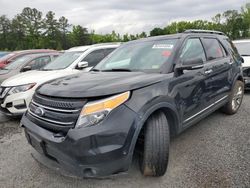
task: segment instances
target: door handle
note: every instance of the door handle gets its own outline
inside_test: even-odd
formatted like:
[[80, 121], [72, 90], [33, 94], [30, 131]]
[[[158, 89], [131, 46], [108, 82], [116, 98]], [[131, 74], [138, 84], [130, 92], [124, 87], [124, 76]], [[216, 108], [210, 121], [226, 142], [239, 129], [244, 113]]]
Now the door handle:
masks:
[[204, 74], [205, 72], [205, 74], [209, 74], [213, 72], [213, 70], [211, 69], [207, 69], [209, 70], [205, 70]]

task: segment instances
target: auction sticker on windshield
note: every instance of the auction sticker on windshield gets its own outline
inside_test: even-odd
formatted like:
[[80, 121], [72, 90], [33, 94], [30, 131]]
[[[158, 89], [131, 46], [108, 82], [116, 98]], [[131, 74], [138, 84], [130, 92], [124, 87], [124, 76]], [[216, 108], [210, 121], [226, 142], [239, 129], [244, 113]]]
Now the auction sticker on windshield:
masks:
[[172, 44], [154, 44], [152, 48], [155, 49], [171, 49], [175, 46]]

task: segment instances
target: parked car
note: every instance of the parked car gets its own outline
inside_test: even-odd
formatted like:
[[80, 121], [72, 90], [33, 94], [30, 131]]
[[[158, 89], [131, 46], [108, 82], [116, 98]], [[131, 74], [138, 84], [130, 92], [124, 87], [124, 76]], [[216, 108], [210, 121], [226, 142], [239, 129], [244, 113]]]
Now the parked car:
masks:
[[36, 90], [28, 110], [21, 120], [21, 124], [24, 129], [28, 141], [35, 149], [41, 153], [37, 159], [46, 165], [52, 168], [62, 169], [81, 177], [89, 177], [104, 176], [118, 173], [128, 170], [136, 147], [140, 157], [140, 168], [144, 176], [161, 176], [165, 174], [168, 164], [170, 135], [178, 134], [216, 110], [220, 108], [227, 114], [233, 114], [237, 112], [241, 104], [244, 90], [243, 78], [239, 55], [226, 35], [220, 32], [212, 31], [189, 30], [179, 34], [154, 37], [129, 42], [123, 45], [101, 62], [90, 72], [61, 78], [45, 83]]
[[45, 53], [43, 54], [37, 54], [27, 55], [19, 58], [13, 62], [9, 64], [5, 67], [1, 69], [0, 70], [0, 84], [5, 80], [21, 72], [25, 72], [27, 71], [40, 69], [42, 68], [50, 62], [60, 55], [60, 53]]
[[86, 46], [72, 48], [67, 51], [62, 55], [41, 69], [27, 72], [19, 74], [10, 78], [6, 80], [1, 84], [2, 96], [0, 91], [0, 111], [6, 115], [11, 116], [20, 116], [27, 110], [27, 106], [30, 102], [36, 88], [42, 84], [50, 80], [58, 78], [63, 76], [75, 74], [81, 71], [85, 72], [88, 71], [116, 48], [120, 45], [116, 43], [112, 43], [110, 44], [102, 44]]
[[55, 50], [41, 49], [37, 50], [30, 50], [16, 51], [12, 52], [7, 55], [4, 56], [0, 58], [0, 68], [2, 68], [6, 66], [8, 64], [16, 60], [21, 57], [25, 56], [26, 55], [39, 53], [43, 53], [56, 52]]
[[0, 58], [9, 54], [11, 52], [0, 51]]
[[250, 40], [248, 39], [244, 39], [246, 40], [239, 40], [233, 41], [234, 44], [238, 50], [239, 54], [244, 58], [244, 63], [242, 64], [243, 70], [243, 74], [245, 82], [245, 89], [248, 90], [250, 89]]

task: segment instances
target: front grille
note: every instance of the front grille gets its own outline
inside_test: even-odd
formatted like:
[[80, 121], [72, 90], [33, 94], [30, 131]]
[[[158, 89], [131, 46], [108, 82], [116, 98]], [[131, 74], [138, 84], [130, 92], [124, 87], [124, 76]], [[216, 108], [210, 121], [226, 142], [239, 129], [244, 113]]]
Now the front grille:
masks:
[[67, 132], [69, 129], [74, 127], [78, 118], [82, 108], [86, 102], [86, 100], [57, 98], [54, 98], [36, 94], [33, 97], [31, 104], [30, 102], [29, 110], [27, 114], [27, 117], [32, 121], [39, 126], [51, 131], [58, 133], [59, 132]]

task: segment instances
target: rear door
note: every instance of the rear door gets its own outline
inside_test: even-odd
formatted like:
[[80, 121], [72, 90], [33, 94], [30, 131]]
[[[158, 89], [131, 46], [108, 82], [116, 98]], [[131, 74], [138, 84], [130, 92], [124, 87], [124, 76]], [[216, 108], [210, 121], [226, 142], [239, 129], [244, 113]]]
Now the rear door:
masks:
[[209, 95], [208, 98], [210, 102], [210, 104], [216, 103], [221, 100], [225, 99], [228, 94], [230, 90], [230, 84], [229, 79], [230, 76], [229, 71], [231, 67], [231, 59], [230, 57], [220, 42], [217, 38], [208, 37], [204, 37], [203, 36], [202, 41], [205, 51], [207, 60], [204, 66], [205, 70], [204, 69], [204, 73], [206, 77], [206, 82], [207, 90], [209, 91]]

